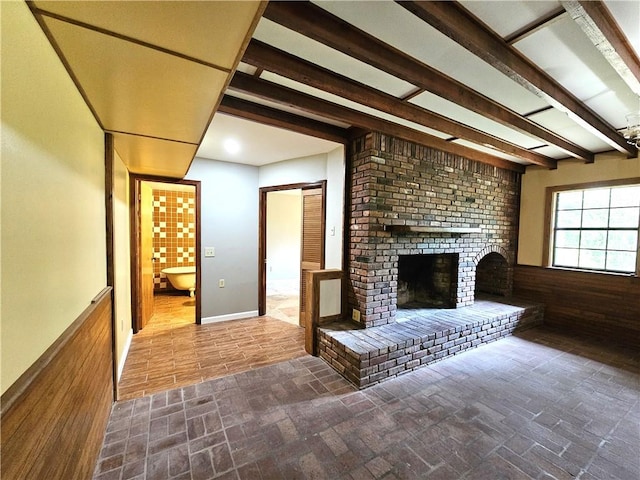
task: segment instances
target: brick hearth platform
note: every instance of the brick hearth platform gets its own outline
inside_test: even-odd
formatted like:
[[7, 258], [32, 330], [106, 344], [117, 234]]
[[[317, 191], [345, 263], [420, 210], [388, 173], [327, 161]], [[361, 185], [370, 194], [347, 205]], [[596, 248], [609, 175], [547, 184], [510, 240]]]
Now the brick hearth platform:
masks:
[[516, 331], [542, 324], [545, 306], [511, 298], [487, 297], [476, 298], [474, 305], [453, 309], [415, 308], [402, 308], [398, 309], [395, 323], [362, 329], [350, 322], [336, 322], [319, 329], [319, 355], [337, 371], [359, 388], [364, 388], [430, 364], [508, 335]]

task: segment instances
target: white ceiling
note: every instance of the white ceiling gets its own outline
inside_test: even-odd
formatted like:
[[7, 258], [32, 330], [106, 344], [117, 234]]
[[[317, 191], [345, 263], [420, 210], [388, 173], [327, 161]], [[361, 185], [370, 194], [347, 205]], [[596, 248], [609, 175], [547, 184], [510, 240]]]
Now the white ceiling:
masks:
[[[220, 113], [217, 112], [197, 152], [195, 157], [258, 166], [295, 158], [300, 158], [329, 152], [341, 146], [337, 143], [270, 126]], [[239, 144], [240, 150], [235, 153], [228, 152], [224, 146], [225, 140], [234, 140]]]

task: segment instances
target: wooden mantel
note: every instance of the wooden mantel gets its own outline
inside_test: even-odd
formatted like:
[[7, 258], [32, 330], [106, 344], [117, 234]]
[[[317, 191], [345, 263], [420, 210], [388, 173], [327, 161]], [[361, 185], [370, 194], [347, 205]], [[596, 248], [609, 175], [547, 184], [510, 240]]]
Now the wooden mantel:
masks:
[[462, 234], [482, 233], [482, 229], [479, 227], [451, 227], [429, 226], [410, 225], [388, 224], [383, 224], [383, 230], [391, 232], [402, 233], [414, 232], [421, 233], [439, 233]]

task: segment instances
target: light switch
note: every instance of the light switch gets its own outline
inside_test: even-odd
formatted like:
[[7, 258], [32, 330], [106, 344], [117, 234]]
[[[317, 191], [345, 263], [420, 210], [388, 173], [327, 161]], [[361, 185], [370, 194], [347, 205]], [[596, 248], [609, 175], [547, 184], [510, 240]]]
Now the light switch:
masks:
[[204, 252], [204, 256], [207, 257], [215, 257], [215, 248], [213, 247], [205, 247]]

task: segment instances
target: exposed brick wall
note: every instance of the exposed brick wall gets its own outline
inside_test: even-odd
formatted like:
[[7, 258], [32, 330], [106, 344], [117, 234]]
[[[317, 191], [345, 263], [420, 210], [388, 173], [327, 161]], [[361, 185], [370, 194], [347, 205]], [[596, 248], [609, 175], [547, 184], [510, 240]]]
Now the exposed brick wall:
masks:
[[[386, 324], [394, 320], [396, 310], [398, 262], [398, 255], [446, 253], [459, 253], [456, 306], [471, 305], [474, 300], [476, 266], [484, 254], [496, 252], [504, 257], [510, 270], [513, 266], [517, 236], [520, 181], [520, 174], [398, 139], [374, 131], [355, 140], [351, 143], [350, 227], [348, 295], [349, 311], [354, 308], [361, 312], [361, 323], [367, 327]], [[384, 231], [384, 224], [441, 227], [481, 227], [481, 233], [403, 233]]]

